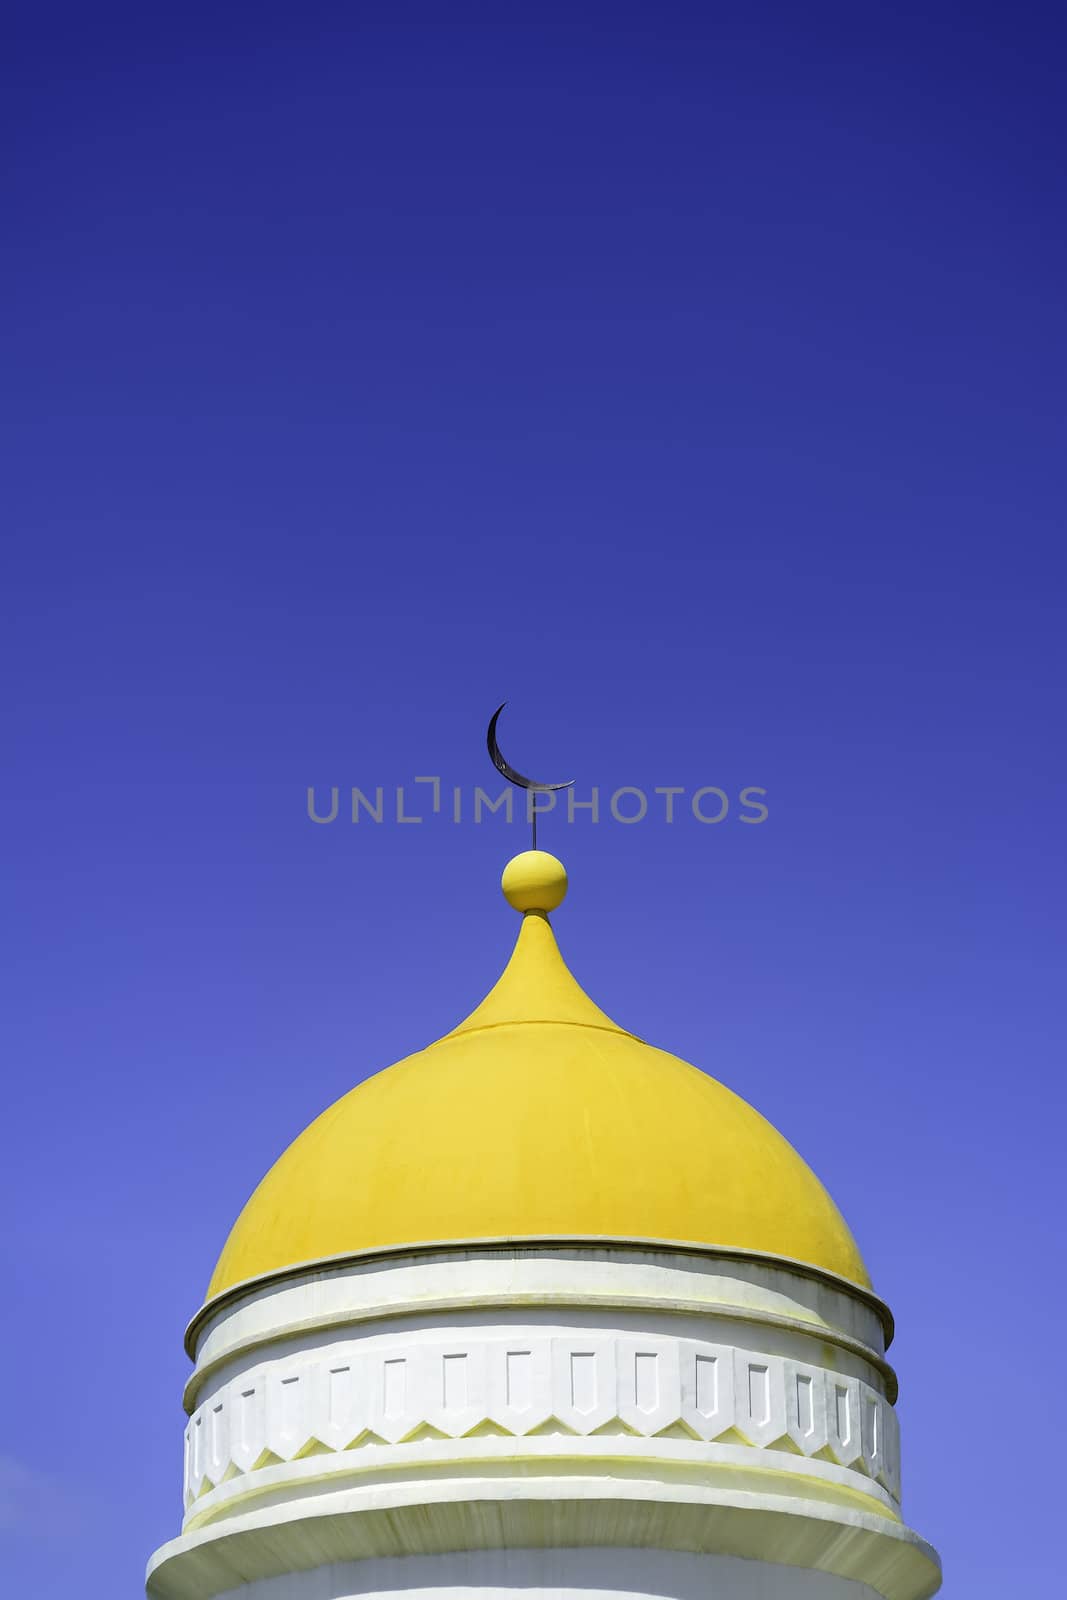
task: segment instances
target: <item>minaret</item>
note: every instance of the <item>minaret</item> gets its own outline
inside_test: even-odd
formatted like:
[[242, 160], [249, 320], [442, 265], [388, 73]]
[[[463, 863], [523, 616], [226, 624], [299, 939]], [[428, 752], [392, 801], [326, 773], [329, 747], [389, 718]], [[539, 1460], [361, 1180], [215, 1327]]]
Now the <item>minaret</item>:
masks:
[[525, 851], [506, 866], [502, 889], [523, 920], [512, 957], [486, 1000], [447, 1037], [359, 1084], [300, 1135], [265, 1177], [234, 1226], [186, 1340], [195, 1367], [186, 1389], [185, 1516], [180, 1536], [154, 1554], [147, 1578], [152, 1600], [381, 1600], [513, 1596], [515, 1600], [924, 1600], [940, 1586], [938, 1557], [901, 1519], [895, 1376], [885, 1357], [893, 1323], [832, 1200], [790, 1145], [752, 1108], [712, 1077], [631, 1035], [594, 1005], [563, 964], [548, 918], [567, 892], [564, 866], [547, 852]]

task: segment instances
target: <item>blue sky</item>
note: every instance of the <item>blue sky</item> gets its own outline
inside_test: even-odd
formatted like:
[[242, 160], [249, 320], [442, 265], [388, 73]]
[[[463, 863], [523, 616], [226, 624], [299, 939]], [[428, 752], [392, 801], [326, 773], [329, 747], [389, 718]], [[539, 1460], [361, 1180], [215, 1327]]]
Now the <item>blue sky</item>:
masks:
[[447, 1030], [496, 977], [515, 931], [496, 879], [524, 830], [490, 823], [309, 823], [306, 786], [394, 787], [425, 773], [466, 788], [492, 779], [482, 744], [487, 714], [507, 696], [501, 742], [519, 767], [592, 785], [766, 787], [767, 823], [544, 824], [573, 881], [557, 927], [566, 956], [598, 1002], [636, 1031], [721, 1076], [781, 1126], [832, 1189], [898, 1317], [906, 1516], [943, 1551], [948, 1598], [1051, 1594], [1062, 1576], [1055, 1477], [1063, 1100], [1063, 205], [1062, 20], [1035, 6], [465, 7], [449, 22], [404, 7], [17, 7], [4, 62], [4, 559], [7, 1142], [0, 1178], [7, 1374], [0, 1460], [0, 1565], [39, 1600], [137, 1595], [145, 1558], [180, 1522], [182, 1336], [231, 1222], [260, 1175], [297, 1130], [349, 1085]]

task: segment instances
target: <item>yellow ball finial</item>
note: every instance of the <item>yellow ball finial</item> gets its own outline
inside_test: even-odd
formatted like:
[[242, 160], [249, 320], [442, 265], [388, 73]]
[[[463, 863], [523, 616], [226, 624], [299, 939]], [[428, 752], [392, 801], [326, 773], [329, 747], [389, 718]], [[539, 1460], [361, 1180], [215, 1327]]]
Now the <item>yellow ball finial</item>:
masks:
[[501, 885], [505, 897], [510, 905], [519, 912], [536, 911], [546, 913], [555, 910], [564, 899], [568, 883], [566, 870], [562, 863], [550, 853], [538, 850], [530, 850], [518, 854], [507, 863], [502, 876]]

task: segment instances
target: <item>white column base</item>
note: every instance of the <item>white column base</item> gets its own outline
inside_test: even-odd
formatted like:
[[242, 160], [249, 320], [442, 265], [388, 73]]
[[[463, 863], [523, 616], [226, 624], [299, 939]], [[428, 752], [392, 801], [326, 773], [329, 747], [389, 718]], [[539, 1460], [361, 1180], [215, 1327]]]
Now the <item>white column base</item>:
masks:
[[595, 1243], [415, 1249], [298, 1272], [245, 1289], [203, 1312], [193, 1331], [197, 1364], [187, 1390], [185, 1516], [181, 1536], [155, 1552], [147, 1574], [150, 1600], [351, 1600], [378, 1595], [576, 1597], [598, 1600], [928, 1600], [941, 1581], [936, 1554], [900, 1520], [895, 1381], [885, 1359], [886, 1312], [863, 1291], [792, 1264], [725, 1254], [601, 1241]]
[[219, 1600], [397, 1600], [487, 1600], [514, 1596], [516, 1600], [878, 1600], [877, 1593], [864, 1583], [787, 1567], [729, 1557], [622, 1548], [596, 1550], [541, 1550], [479, 1551], [435, 1557], [409, 1557], [336, 1565], [254, 1582], [228, 1592]]

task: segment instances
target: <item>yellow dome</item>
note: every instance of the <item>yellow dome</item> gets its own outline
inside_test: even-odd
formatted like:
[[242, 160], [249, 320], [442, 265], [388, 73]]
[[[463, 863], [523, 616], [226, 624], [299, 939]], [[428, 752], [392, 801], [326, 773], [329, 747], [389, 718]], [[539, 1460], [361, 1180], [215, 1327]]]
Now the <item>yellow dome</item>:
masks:
[[541, 865], [547, 905], [562, 899], [560, 862], [528, 852], [505, 872], [505, 892], [527, 906], [514, 952], [497, 985], [471, 1016], [445, 1038], [368, 1079], [330, 1107], [300, 1135], [269, 1171], [239, 1216], [215, 1268], [207, 1298], [262, 1274], [366, 1250], [424, 1243], [557, 1237], [659, 1240], [748, 1250], [810, 1264], [867, 1287], [870, 1283], [858, 1248], [829, 1195], [787, 1141], [747, 1103], [706, 1073], [618, 1028], [584, 993], [563, 962], [536, 890]]

